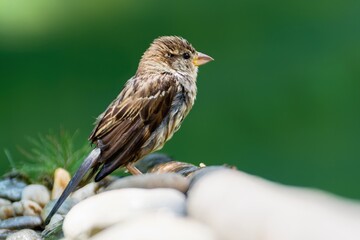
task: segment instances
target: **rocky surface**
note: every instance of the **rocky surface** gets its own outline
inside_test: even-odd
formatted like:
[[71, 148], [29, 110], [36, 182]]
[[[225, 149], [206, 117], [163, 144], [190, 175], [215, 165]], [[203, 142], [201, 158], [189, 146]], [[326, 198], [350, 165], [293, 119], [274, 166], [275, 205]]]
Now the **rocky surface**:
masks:
[[147, 174], [120, 178], [110, 177], [99, 183], [91, 183], [73, 193], [66, 201], [44, 229], [43, 221], [57, 200], [52, 198], [60, 195], [69, 179], [69, 175], [62, 169], [55, 174], [56, 190], [49, 190], [41, 185], [28, 185], [20, 179], [6, 178], [0, 181], [0, 239], [22, 239], [35, 240], [40, 239], [53, 240], [62, 239], [67, 240], [148, 239], [160, 240], [164, 239], [225, 240], [245, 239], [250, 240], [311, 240], [324, 239], [331, 240], [340, 239], [355, 240], [360, 239], [360, 204], [317, 191], [280, 185], [236, 170], [223, 167], [199, 167], [186, 163], [175, 161], [164, 155], [154, 154], [137, 163], [140, 170]]

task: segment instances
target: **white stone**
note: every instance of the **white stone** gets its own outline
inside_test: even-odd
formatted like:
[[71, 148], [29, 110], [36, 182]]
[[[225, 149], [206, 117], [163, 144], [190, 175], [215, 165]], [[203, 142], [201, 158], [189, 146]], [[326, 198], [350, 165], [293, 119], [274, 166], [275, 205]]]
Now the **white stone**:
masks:
[[51, 194], [51, 199], [57, 199], [59, 198], [69, 182], [71, 178], [70, 173], [66, 170], [62, 168], [57, 168], [54, 173], [54, 181], [53, 188]]
[[12, 204], [10, 203], [12, 202], [6, 199], [0, 198], [0, 207], [8, 205]]
[[81, 201], [85, 199], [94, 195], [95, 195], [96, 191], [99, 187], [99, 184], [94, 182], [92, 182], [79, 189], [73, 193], [72, 192], [71, 198], [75, 199], [77, 201]]
[[38, 203], [30, 200], [22, 200], [20, 201], [23, 207], [23, 215], [26, 216], [40, 216], [42, 211], [42, 209]]
[[37, 203], [42, 207], [44, 207], [50, 200], [50, 195], [49, 191], [45, 186], [37, 184], [33, 184], [25, 187], [22, 192], [22, 196], [21, 199], [24, 200], [29, 200], [33, 201]]
[[16, 213], [14, 207], [10, 204], [11, 205], [7, 205], [0, 207], [0, 219], [6, 219], [11, 218], [16, 216]]
[[155, 214], [153, 213], [139, 216], [123, 223], [119, 223], [108, 228], [93, 236], [90, 240], [112, 240], [116, 239], [127, 240], [140, 240], [144, 239], [149, 240], [216, 240], [215, 235], [209, 227], [194, 220], [187, 218], [183, 218], [168, 214], [160, 213]]
[[171, 189], [130, 189], [122, 189], [104, 192], [84, 200], [72, 208], [64, 220], [63, 229], [65, 237], [69, 239], [85, 239], [95, 232], [114, 224], [145, 213], [152, 212], [170, 212], [179, 215], [185, 215], [185, 196], [178, 191]]
[[339, 239], [356, 240], [360, 239], [360, 204], [356, 203], [319, 191], [293, 187], [289, 187], [271, 182], [257, 177], [233, 170], [220, 170], [209, 173], [198, 180], [188, 192], [188, 212], [189, 216], [205, 223], [218, 233], [221, 240], [236, 240], [240, 239], [253, 240], [316, 240], [321, 239], [332, 240]]

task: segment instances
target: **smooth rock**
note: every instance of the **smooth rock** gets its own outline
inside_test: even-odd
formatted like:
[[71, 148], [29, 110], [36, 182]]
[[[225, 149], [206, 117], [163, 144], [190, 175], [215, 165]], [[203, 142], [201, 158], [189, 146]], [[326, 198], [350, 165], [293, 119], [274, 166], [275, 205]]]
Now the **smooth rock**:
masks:
[[22, 229], [24, 230], [17, 231], [17, 232], [10, 235], [5, 239], [7, 240], [41, 240], [41, 238], [34, 230], [28, 229]]
[[23, 205], [21, 201], [17, 202], [13, 202], [12, 204], [12, 207], [14, 211], [16, 216], [20, 216], [23, 215], [24, 209]]
[[0, 239], [5, 239], [10, 235], [16, 232], [16, 230], [0, 229]]
[[[79, 202], [71, 198], [67, 198], [58, 210], [56, 214], [65, 215], [70, 211], [70, 209], [78, 203]], [[46, 218], [54, 206], [57, 200], [56, 198], [55, 200], [51, 200], [44, 208], [41, 214], [41, 217], [44, 221]]]
[[13, 201], [17, 201], [21, 199], [22, 190], [26, 187], [26, 183], [22, 181], [15, 178], [7, 178], [0, 181], [0, 197], [3, 198]]
[[19, 217], [15, 217], [0, 221], [0, 229], [21, 229], [28, 228], [32, 229], [41, 226], [42, 222], [42, 219], [38, 216], [21, 216]]
[[220, 170], [210, 172], [197, 179], [188, 192], [188, 215], [206, 224], [219, 234], [221, 240], [236, 240], [240, 239], [253, 240], [316, 240], [321, 239], [332, 240], [339, 239], [356, 240], [360, 239], [360, 204], [345, 200], [323, 192], [301, 188], [290, 187], [274, 183], [242, 172], [231, 170]]
[[42, 210], [38, 203], [34, 202], [30, 200], [20, 200], [22, 201], [12, 203], [11, 205], [7, 205], [2, 207], [0, 207], [0, 219], [4, 219], [11, 218], [17, 216], [23, 216], [21, 215], [28, 216], [37, 216], [41, 214]]
[[44, 207], [50, 200], [50, 193], [48, 189], [45, 186], [37, 184], [32, 184], [25, 187], [22, 192], [22, 200], [30, 200], [37, 203], [42, 207]]
[[12, 202], [6, 199], [0, 198], [0, 207], [7, 205], [10, 205], [11, 203]]
[[185, 196], [181, 192], [171, 189], [133, 189], [129, 188], [104, 192], [89, 198], [81, 202], [72, 208], [65, 218], [63, 226], [63, 229], [65, 237], [70, 239], [85, 238], [90, 236], [95, 232], [114, 224], [128, 219], [137, 215], [152, 212], [170, 212], [174, 214], [181, 215], [185, 215]]
[[99, 184], [94, 182], [92, 182], [79, 189], [73, 193], [72, 192], [71, 198], [76, 200], [77, 201], [81, 201], [96, 194], [97, 189], [99, 188]]
[[1, 207], [0, 208], [0, 219], [6, 219], [11, 218], [16, 216], [16, 213], [13, 206], [11, 205], [6, 205]]
[[156, 165], [168, 162], [173, 161], [173, 159], [165, 154], [159, 153], [153, 153], [146, 156], [135, 163], [135, 167], [141, 171], [142, 173], [146, 173], [156, 166]]
[[38, 203], [30, 200], [24, 200], [20, 201], [23, 206], [23, 215], [26, 216], [40, 216], [42, 211], [42, 209]]
[[41, 214], [42, 210], [42, 209], [39, 204], [33, 201], [29, 200], [22, 200], [18, 202], [14, 202], [11, 206], [13, 208], [13, 212], [14, 210], [16, 216], [22, 216], [20, 215], [29, 216], [38, 216]]
[[71, 179], [71, 177], [68, 171], [62, 168], [57, 168], [54, 173], [54, 181], [53, 188], [51, 194], [51, 199], [55, 199], [59, 198], [64, 190]]
[[183, 218], [163, 213], [161, 214], [148, 214], [133, 218], [123, 223], [116, 224], [102, 231], [90, 238], [90, 240], [112, 240], [116, 239], [127, 240], [138, 240], [142, 239], [151, 240], [215, 240], [217, 239], [213, 231], [205, 225], [189, 218]]
[[130, 176], [118, 179], [111, 183], [106, 189], [106, 191], [110, 190], [126, 188], [144, 188], [148, 189], [157, 188], [172, 188], [177, 190], [181, 192], [187, 192], [189, 185], [189, 180], [182, 176], [174, 173], [154, 174], [149, 173], [149, 174], [138, 175]]

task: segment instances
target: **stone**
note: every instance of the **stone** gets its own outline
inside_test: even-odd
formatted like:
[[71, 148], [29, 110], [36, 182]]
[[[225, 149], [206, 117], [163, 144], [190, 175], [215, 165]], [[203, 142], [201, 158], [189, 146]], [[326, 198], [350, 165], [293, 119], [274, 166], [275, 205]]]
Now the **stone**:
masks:
[[71, 194], [71, 198], [76, 200], [77, 201], [81, 201], [96, 194], [97, 189], [99, 188], [99, 184], [94, 182], [92, 182], [79, 189], [73, 193]]
[[170, 212], [177, 215], [185, 215], [185, 196], [181, 192], [171, 189], [130, 189], [122, 189], [104, 192], [84, 200], [72, 208], [65, 218], [63, 226], [64, 236], [69, 239], [86, 238], [90, 236], [94, 233], [109, 226], [135, 216], [146, 213], [155, 212]]
[[222, 240], [236, 240], [240, 239], [253, 240], [306, 240], [324, 239], [328, 240], [343, 239], [352, 240], [359, 239], [360, 233], [360, 204], [345, 200], [319, 191], [295, 187], [291, 187], [278, 184], [238, 171], [226, 169], [220, 169], [212, 171], [206, 170], [205, 174], [200, 172], [200, 177], [195, 177], [196, 181], [191, 186], [188, 192], [187, 210], [189, 217], [204, 223], [216, 232]]
[[55, 199], [59, 198], [64, 190], [71, 179], [69, 172], [62, 168], [57, 168], [54, 173], [54, 181], [53, 188], [51, 194], [51, 199]]
[[11, 218], [16, 216], [16, 213], [12, 205], [10, 204], [11, 205], [7, 205], [0, 207], [0, 219], [6, 219]]
[[[71, 198], [67, 198], [58, 210], [57, 213], [61, 215], [66, 215], [70, 210], [70, 209], [78, 203], [79, 202]], [[44, 208], [41, 214], [41, 217], [44, 221], [46, 218], [57, 201], [57, 199], [53, 200], [51, 200]]]
[[14, 208], [15, 214], [16, 216], [20, 216], [23, 215], [24, 209], [23, 205], [21, 201], [17, 202], [13, 202], [12, 204], [13, 210]]
[[49, 191], [45, 186], [37, 184], [32, 184], [25, 187], [22, 192], [22, 200], [30, 200], [37, 203], [42, 207], [44, 207], [50, 200], [50, 195]]
[[171, 158], [164, 154], [154, 153], [155, 154], [151, 154], [136, 162], [135, 167], [139, 169], [142, 173], [154, 173], [158, 174], [169, 173], [175, 173], [180, 174], [186, 177], [191, 175], [199, 169], [199, 167], [195, 166], [192, 164], [181, 162], [175, 161], [171, 159]]
[[22, 201], [12, 203], [12, 204], [1, 207], [0, 208], [0, 219], [4, 219], [11, 218], [17, 216], [23, 216], [21, 215], [28, 216], [38, 216], [42, 213], [42, 209], [39, 204], [33, 201], [29, 200], [20, 200]]
[[21, 198], [22, 190], [26, 187], [26, 183], [22, 181], [15, 178], [7, 178], [0, 180], [0, 197], [3, 198], [13, 201], [19, 201]]
[[105, 190], [111, 190], [125, 188], [145, 188], [149, 189], [156, 188], [172, 188], [185, 193], [188, 189], [189, 185], [189, 180], [182, 176], [174, 173], [154, 174], [149, 173], [149, 174], [138, 175], [130, 176], [124, 178], [118, 179], [111, 183]]
[[30, 200], [24, 200], [20, 201], [23, 207], [23, 215], [26, 216], [40, 216], [42, 211], [42, 209], [38, 203]]
[[5, 239], [10, 235], [16, 232], [16, 230], [0, 229], [0, 239]]
[[10, 205], [11, 203], [12, 202], [6, 199], [0, 198], [0, 207], [7, 205]]
[[179, 217], [173, 215], [161, 213], [156, 214], [152, 213], [136, 217], [122, 223], [116, 224], [94, 235], [90, 240], [112, 240], [116, 239], [127, 240], [141, 239], [152, 240], [204, 240], [215, 240], [217, 239], [213, 231], [207, 226], [192, 219]]
[[22, 229], [24, 230], [17, 231], [17, 232], [10, 235], [5, 239], [7, 240], [41, 240], [41, 238], [34, 230], [28, 229]]
[[15, 217], [0, 221], [0, 229], [10, 229], [10, 230], [14, 229], [18, 229], [31, 228], [31, 229], [39, 227], [42, 225], [42, 219], [38, 216], [22, 216], [18, 217]]

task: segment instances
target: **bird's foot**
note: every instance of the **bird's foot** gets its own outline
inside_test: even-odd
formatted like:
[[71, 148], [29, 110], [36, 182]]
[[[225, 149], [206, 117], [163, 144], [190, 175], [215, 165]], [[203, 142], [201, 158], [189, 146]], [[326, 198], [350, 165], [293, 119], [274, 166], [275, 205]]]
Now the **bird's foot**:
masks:
[[143, 174], [140, 170], [135, 167], [133, 163], [130, 163], [126, 165], [126, 168], [128, 171], [129, 172], [133, 175], [141, 175]]

